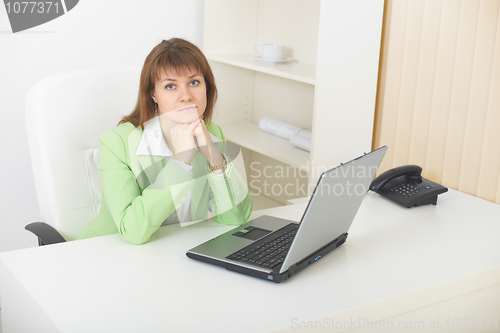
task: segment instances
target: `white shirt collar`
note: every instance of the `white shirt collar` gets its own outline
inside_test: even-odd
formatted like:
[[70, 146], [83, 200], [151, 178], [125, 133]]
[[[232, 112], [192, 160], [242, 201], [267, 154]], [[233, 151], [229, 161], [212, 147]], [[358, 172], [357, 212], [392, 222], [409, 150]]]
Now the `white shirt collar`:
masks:
[[[160, 123], [159, 116], [157, 116], [144, 123], [144, 128], [141, 140], [136, 151], [136, 155], [151, 155], [167, 157], [168, 156], [173, 156], [173, 154], [167, 145], [163, 137]], [[221, 142], [216, 136], [209, 132], [210, 137], [214, 143]]]

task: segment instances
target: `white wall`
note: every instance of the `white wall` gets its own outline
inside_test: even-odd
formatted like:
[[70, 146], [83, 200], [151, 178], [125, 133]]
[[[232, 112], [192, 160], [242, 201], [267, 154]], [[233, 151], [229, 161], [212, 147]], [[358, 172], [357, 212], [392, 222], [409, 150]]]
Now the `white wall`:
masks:
[[31, 86], [41, 79], [55, 73], [76, 69], [119, 66], [141, 66], [150, 50], [163, 39], [174, 37], [183, 37], [202, 47], [203, 34], [204, 0], [150, 0], [146, 1], [100, 0], [81, 0], [76, 7], [66, 14], [52, 21], [24, 32], [12, 34], [4, 6], [0, 6], [0, 168], [2, 177], [0, 183], [0, 252], [38, 245], [36, 237], [24, 229], [25, 225], [40, 219], [33, 178], [26, 133], [24, 106], [25, 97]]

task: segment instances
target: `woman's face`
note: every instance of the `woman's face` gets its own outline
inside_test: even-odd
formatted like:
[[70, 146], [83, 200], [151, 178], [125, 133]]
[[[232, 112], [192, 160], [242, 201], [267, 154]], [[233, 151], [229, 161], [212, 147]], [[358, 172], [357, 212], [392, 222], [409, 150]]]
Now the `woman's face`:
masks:
[[204, 112], [207, 104], [206, 93], [206, 85], [203, 75], [190, 69], [186, 69], [183, 74], [176, 74], [175, 71], [163, 71], [160, 79], [156, 82], [154, 92], [150, 95], [158, 105], [158, 113], [169, 120], [178, 123], [190, 123], [198, 119]]

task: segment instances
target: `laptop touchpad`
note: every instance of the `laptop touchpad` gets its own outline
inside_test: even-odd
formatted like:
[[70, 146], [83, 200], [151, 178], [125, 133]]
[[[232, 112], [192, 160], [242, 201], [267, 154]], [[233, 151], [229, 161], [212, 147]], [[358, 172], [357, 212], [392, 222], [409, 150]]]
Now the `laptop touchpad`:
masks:
[[271, 231], [251, 226], [244, 228], [231, 235], [244, 238], [252, 240], [256, 240], [266, 235], [271, 232]]

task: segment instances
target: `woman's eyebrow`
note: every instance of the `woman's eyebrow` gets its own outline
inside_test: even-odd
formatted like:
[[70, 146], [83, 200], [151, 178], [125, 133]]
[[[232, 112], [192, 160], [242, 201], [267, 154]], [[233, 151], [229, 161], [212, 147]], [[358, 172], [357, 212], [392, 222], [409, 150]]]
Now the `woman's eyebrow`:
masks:
[[[167, 77], [160, 81], [160, 83], [166, 81], [177, 81], [176, 79], [170, 78]], [[192, 78], [197, 76], [201, 76], [201, 74], [197, 73], [195, 73], [191, 75], [187, 78]]]

